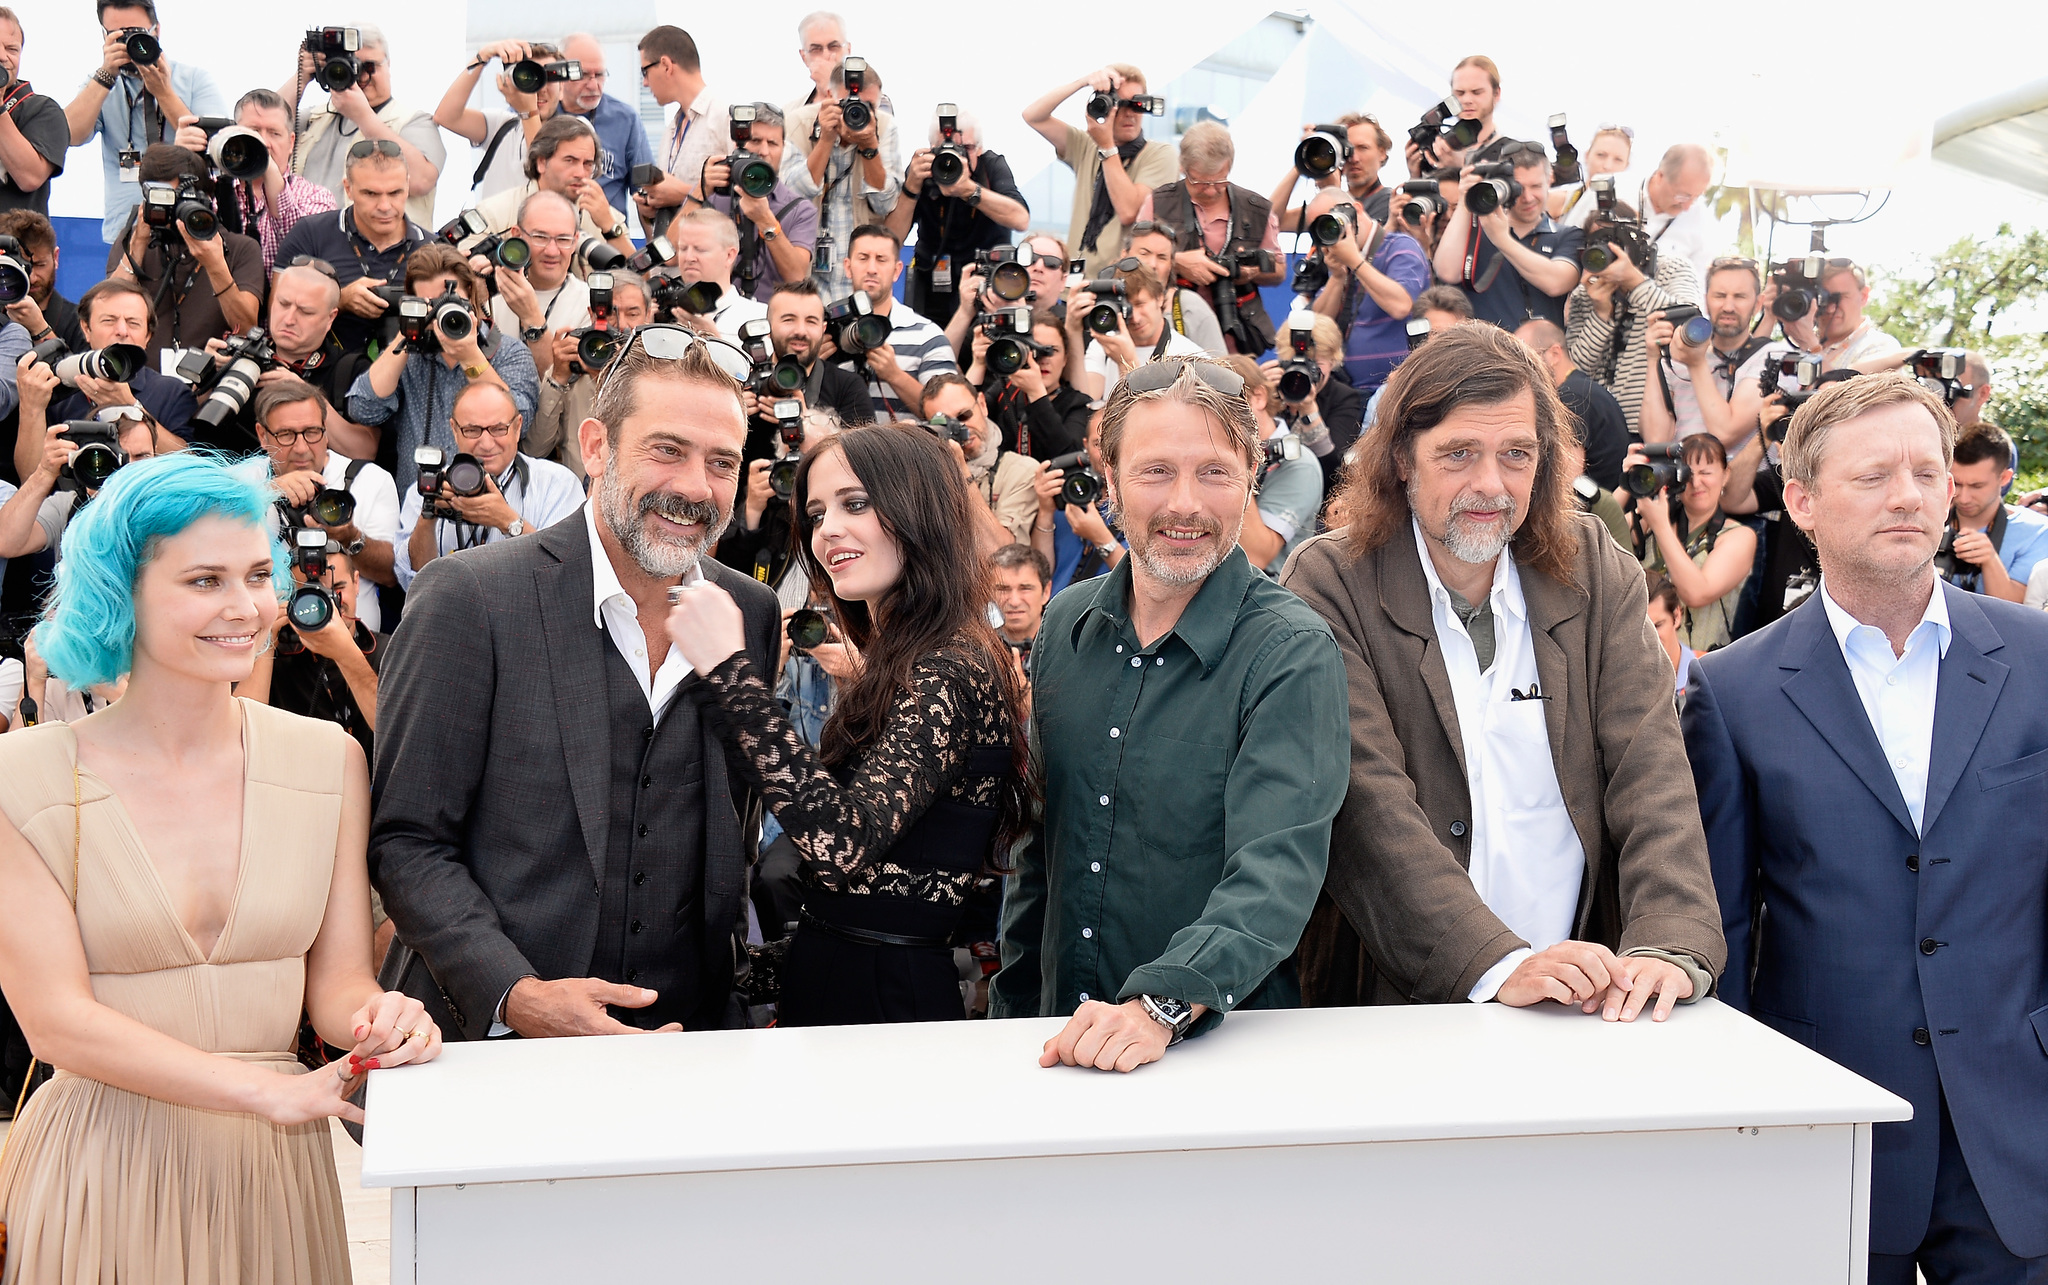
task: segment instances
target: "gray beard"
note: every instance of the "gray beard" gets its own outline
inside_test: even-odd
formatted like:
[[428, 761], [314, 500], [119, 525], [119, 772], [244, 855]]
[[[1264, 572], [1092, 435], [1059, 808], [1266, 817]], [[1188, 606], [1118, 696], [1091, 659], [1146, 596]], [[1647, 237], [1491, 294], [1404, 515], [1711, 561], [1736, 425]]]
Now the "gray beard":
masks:
[[[623, 549], [646, 574], [659, 580], [682, 576], [694, 569], [728, 526], [731, 513], [719, 511], [715, 503], [695, 503], [661, 492], [646, 493], [635, 504], [615, 470], [606, 470], [596, 487], [600, 515]], [[704, 522], [705, 534], [695, 541], [652, 534], [644, 518], [648, 513], [660, 513], [675, 520]]]
[[1234, 528], [1227, 532], [1218, 531], [1219, 538], [1213, 554], [1199, 562], [1155, 556], [1152, 533], [1148, 530], [1143, 533], [1127, 532], [1131, 556], [1143, 567], [1151, 578], [1163, 584], [1182, 586], [1202, 583], [1213, 572], [1236, 545], [1241, 534], [1244, 516], [1242, 511]]
[[[1470, 498], [1461, 497], [1453, 502], [1442, 532], [1430, 532], [1425, 524], [1425, 533], [1440, 541], [1453, 556], [1462, 562], [1477, 565], [1496, 561], [1511, 540], [1516, 526], [1513, 497], [1504, 494], [1500, 497]], [[1475, 531], [1459, 523], [1460, 516], [1471, 508], [1504, 502], [1505, 520], [1491, 530]], [[1411, 510], [1420, 518], [1416, 485], [1412, 480], [1407, 488]]]

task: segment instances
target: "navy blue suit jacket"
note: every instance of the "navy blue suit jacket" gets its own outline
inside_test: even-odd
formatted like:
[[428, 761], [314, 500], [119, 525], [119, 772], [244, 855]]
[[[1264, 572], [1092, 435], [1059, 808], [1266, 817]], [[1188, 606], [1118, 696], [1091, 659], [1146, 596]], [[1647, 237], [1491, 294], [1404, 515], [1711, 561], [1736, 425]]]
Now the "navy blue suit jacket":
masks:
[[1928, 1229], [1937, 1165], [1940, 1095], [1946, 1093], [1957, 1137], [1988, 1212], [2008, 1250], [2025, 1258], [2048, 1253], [2048, 614], [1944, 586], [1953, 638], [1941, 662], [1922, 830], [1917, 833], [1817, 594], [1773, 625], [1695, 662], [1683, 721], [1730, 951], [1721, 999], [1912, 1102], [1913, 1120], [1874, 1126], [1871, 1251], [1910, 1253]]

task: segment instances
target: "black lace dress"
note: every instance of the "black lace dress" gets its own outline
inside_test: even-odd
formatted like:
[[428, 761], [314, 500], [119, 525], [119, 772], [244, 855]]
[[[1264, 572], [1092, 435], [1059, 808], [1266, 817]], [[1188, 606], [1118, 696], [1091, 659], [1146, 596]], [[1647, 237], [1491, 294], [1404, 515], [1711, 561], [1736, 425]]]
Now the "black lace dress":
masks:
[[851, 765], [828, 771], [789, 723], [781, 706], [742, 650], [703, 675], [718, 699], [706, 709], [800, 856], [804, 889], [801, 921], [783, 966], [778, 1023], [797, 1026], [957, 1019], [965, 1014], [949, 941], [991, 849], [1002, 791], [1012, 774], [1010, 727], [1001, 686], [988, 661], [968, 652], [947, 650], [925, 657], [914, 670], [912, 688], [898, 697], [882, 736]]

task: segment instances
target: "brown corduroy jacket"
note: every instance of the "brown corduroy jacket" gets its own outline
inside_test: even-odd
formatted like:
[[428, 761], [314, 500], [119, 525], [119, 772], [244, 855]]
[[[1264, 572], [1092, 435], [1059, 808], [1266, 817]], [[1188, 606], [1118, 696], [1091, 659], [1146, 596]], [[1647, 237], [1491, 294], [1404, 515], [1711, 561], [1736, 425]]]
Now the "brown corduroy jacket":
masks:
[[[1360, 558], [1339, 531], [1315, 537], [1297, 548], [1280, 578], [1331, 623], [1347, 668], [1352, 746], [1349, 792], [1334, 824], [1326, 885], [1299, 947], [1304, 1002], [1313, 1006], [1463, 1001], [1481, 976], [1510, 951], [1528, 945], [1488, 909], [1469, 880], [1471, 802], [1455, 705], [1416, 544], [1404, 524], [1395, 539]], [[1571, 585], [1523, 568], [1522, 584], [1545, 705], [1553, 765], [1587, 861], [1572, 937], [1610, 947], [1685, 957], [1711, 977], [1725, 964], [1725, 948], [1692, 776], [1673, 705], [1671, 668], [1647, 620], [1644, 575], [1592, 517], [1577, 515], [1578, 549]]]

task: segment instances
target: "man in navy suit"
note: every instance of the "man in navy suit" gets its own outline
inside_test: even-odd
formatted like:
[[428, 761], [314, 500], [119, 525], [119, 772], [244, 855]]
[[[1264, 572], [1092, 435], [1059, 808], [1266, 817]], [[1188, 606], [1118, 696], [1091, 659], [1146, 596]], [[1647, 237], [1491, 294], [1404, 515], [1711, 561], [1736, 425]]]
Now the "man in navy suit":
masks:
[[1950, 503], [1954, 422], [1943, 402], [1900, 374], [1830, 384], [1796, 413], [1781, 449], [1786, 513], [1815, 543], [1823, 573], [1820, 591], [1770, 627], [1696, 661], [1683, 720], [1730, 951], [1720, 997], [1765, 1023], [1911, 1101], [1913, 1120], [1874, 1126], [1869, 1282], [1912, 1285], [1916, 1265], [1938, 1285], [2048, 1282], [2048, 615], [1939, 584], [1932, 563]]

